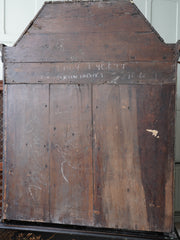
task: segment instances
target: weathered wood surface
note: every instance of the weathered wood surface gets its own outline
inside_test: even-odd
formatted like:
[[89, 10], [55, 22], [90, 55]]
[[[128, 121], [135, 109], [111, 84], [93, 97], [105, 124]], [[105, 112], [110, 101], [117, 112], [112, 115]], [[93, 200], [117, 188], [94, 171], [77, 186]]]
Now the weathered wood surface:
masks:
[[20, 220], [43, 221], [49, 222], [49, 168], [48, 145], [48, 139], [49, 135], [48, 131], [49, 113], [49, 89], [47, 85], [17, 85], [19, 86], [9, 85], [6, 90], [7, 98], [7, 102], [5, 110], [6, 112], [6, 132], [5, 139], [6, 143], [5, 162], [6, 167], [5, 174], [6, 175], [5, 182], [4, 207], [3, 218], [8, 219]]
[[[4, 53], [6, 58], [6, 62], [54, 62], [91, 61], [152, 61], [157, 60], [165, 62], [172, 61], [175, 45], [167, 45], [160, 40], [158, 36], [146, 21], [145, 22], [138, 10], [134, 6], [127, 1], [113, 1], [115, 2], [89, 3], [56, 4], [53, 6], [47, 3], [39, 16], [32, 24], [31, 28], [26, 32], [16, 46], [12, 48], [6, 47]], [[37, 43], [32, 46], [32, 42]]]
[[2, 197], [3, 181], [3, 161], [2, 163], [3, 159], [3, 93], [2, 89], [3, 91], [3, 85], [1, 80], [0, 83], [0, 219], [2, 216]]
[[107, 62], [109, 63], [101, 62], [102, 63], [96, 62], [97, 63], [90, 62], [88, 63], [81, 62], [77, 63], [6, 63], [5, 70], [5, 75], [6, 83], [43, 83], [84, 84], [90, 84], [88, 83], [97, 84], [102, 84], [106, 83], [111, 84], [154, 84], [171, 83], [176, 81], [175, 70], [175, 64], [164, 63], [158, 62], [130, 62], [118, 63]]
[[157, 231], [161, 228], [161, 231], [172, 231], [172, 219], [173, 211], [172, 207], [173, 193], [173, 182], [172, 178], [173, 166], [173, 142], [168, 141], [172, 138], [174, 118], [174, 98], [175, 92], [174, 86], [119, 86], [99, 85], [94, 87], [93, 111], [94, 133], [94, 169], [96, 224], [101, 227], [124, 228]]
[[45, 5], [39, 15], [34, 21], [14, 47], [3, 47], [3, 54], [5, 73], [5, 104], [6, 108], [5, 119], [5, 142], [4, 155], [5, 159], [4, 194], [4, 206], [3, 219], [37, 221], [108, 228], [165, 232], [171, 232], [173, 228], [173, 183], [174, 131], [176, 68], [176, 45], [168, 45], [163, 42], [156, 33], [144, 19], [135, 6], [127, 0], [122, 1], [54, 3]]
[[56, 223], [61, 223], [79, 225], [93, 225], [93, 195], [92, 150], [92, 135], [91, 112], [91, 88], [87, 86], [59, 85], [52, 85], [50, 89], [50, 107], [51, 111], [50, 116], [50, 134], [51, 148], [50, 171], [50, 206], [51, 212], [50, 221]]
[[138, 86], [137, 91], [137, 104], [138, 114], [137, 118], [138, 124], [138, 134], [139, 154], [141, 166], [141, 173], [146, 202], [149, 227], [155, 231], [161, 228], [165, 232], [170, 229], [173, 217], [173, 189], [174, 145], [174, 135], [175, 127], [174, 129], [175, 106], [175, 86], [163, 86], [159, 87], [145, 86], [143, 91]]
[[[74, 62], [83, 61], [87, 62], [92, 61], [110, 61], [114, 62], [121, 61], [152, 61], [156, 60], [164, 62], [173, 61], [174, 58], [175, 46], [167, 45], [163, 43], [158, 39], [154, 33], [140, 34], [138, 33], [128, 32], [92, 33], [74, 33], [63, 34], [65, 33], [43, 34], [26, 34], [16, 46], [12, 47], [5, 47], [4, 54], [7, 62]], [[33, 48], [31, 47], [33, 42], [34, 42]]]
[[[92, 91], [90, 85], [51, 85], [50, 92], [48, 85], [26, 85], [9, 85], [7, 93], [8, 107], [7, 124], [7, 152], [6, 173], [8, 177], [7, 186], [6, 208], [4, 218], [19, 220], [32, 220], [58, 223], [139, 230], [162, 231], [168, 232], [172, 231], [173, 171], [173, 149], [174, 103], [175, 93], [174, 84], [165, 86], [127, 85], [94, 85]], [[34, 100], [28, 102], [30, 98]]]
[[[101, 2], [97, 3], [91, 2], [81, 3], [81, 2], [69, 4], [66, 3], [56, 4], [56, 8], [50, 4], [47, 4], [43, 10], [39, 15], [32, 26], [28, 31], [28, 33], [69, 33], [76, 32], [80, 33], [85, 32], [87, 33], [92, 32], [117, 32], [121, 31], [125, 32], [129, 32], [129, 28], [131, 28], [133, 32], [147, 33], [153, 31], [149, 24], [146, 23], [142, 17], [140, 11], [132, 5], [130, 5], [125, 2], [120, 1], [115, 4], [108, 2]], [[49, 21], [52, 21], [50, 26]]]
[[3, 162], [0, 162], [0, 171], [3, 171]]
[[[2, 86], [3, 89], [3, 86], [4, 85], [0, 85], [0, 164], [2, 163], [3, 159], [3, 92], [1, 88], [1, 86]], [[1, 166], [0, 168], [1, 170]]]
[[0, 219], [2, 216], [2, 195], [3, 181], [3, 177], [2, 166], [2, 162], [0, 162]]

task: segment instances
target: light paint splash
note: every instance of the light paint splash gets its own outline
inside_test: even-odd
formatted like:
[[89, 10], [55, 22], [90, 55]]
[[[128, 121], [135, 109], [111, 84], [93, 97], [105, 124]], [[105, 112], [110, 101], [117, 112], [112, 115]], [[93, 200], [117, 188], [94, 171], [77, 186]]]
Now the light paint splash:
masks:
[[152, 137], [153, 136], [156, 138], [160, 138], [158, 134], [160, 132], [156, 131], [158, 130], [146, 129], [146, 131], [152, 133]]

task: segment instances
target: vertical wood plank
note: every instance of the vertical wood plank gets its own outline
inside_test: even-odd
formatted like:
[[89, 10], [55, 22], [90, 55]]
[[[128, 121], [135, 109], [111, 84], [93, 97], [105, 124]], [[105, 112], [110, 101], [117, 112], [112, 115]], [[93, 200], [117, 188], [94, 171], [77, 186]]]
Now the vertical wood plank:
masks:
[[49, 174], [48, 133], [49, 97], [49, 89], [48, 85], [9, 85], [7, 88], [7, 96], [5, 125], [7, 126], [5, 135], [6, 137], [5, 170], [6, 168], [5, 176], [9, 176], [5, 180], [5, 189], [7, 190], [5, 198], [4, 209], [4, 218], [14, 220], [49, 221]]
[[174, 152], [174, 129], [175, 107], [175, 85], [154, 86], [150, 86], [142, 86], [144, 87], [137, 86], [137, 97], [138, 116], [139, 154], [141, 165], [142, 180], [145, 192], [149, 226], [150, 230], [155, 231], [169, 232], [173, 231], [173, 226], [172, 222], [173, 214], [173, 174]]
[[91, 113], [91, 88], [85, 85], [51, 85], [50, 94], [51, 108], [51, 113], [50, 120], [51, 124], [50, 128], [51, 134], [51, 175], [50, 209], [51, 221], [55, 223], [73, 224], [80, 225], [92, 225], [93, 219], [93, 202], [92, 167], [92, 145], [91, 134], [92, 130]]
[[148, 230], [148, 225], [144, 191], [141, 176], [141, 172], [138, 145], [137, 119], [136, 90], [134, 86], [120, 86], [98, 85], [93, 88], [94, 138], [94, 162], [95, 167], [94, 172], [95, 176], [94, 181], [96, 226], [136, 230], [137, 229]]
[[94, 98], [93, 102], [94, 120], [94, 146], [95, 176], [94, 180], [95, 194], [95, 204], [96, 224], [103, 227], [124, 228], [134, 230], [138, 229], [151, 231], [172, 232], [173, 200], [173, 172], [174, 144], [173, 137], [175, 108], [174, 110], [175, 92], [174, 85], [164, 86], [148, 86], [144, 85], [140, 86], [128, 86], [126, 85], [117, 87], [113, 86], [103, 85], [94, 87]]

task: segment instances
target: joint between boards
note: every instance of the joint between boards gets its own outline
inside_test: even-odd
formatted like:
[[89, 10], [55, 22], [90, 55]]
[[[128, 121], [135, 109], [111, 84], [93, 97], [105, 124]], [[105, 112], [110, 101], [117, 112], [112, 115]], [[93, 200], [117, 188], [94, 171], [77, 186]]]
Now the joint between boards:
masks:
[[51, 124], [50, 113], [50, 84], [48, 84], [49, 86], [48, 91], [49, 89], [49, 95], [48, 93], [49, 97], [48, 99], [49, 103], [47, 104], [49, 104], [49, 108], [48, 109], [49, 113], [48, 115], [49, 117], [48, 121], [49, 125], [49, 129], [48, 142], [49, 147], [48, 145], [49, 152], [48, 150], [49, 162], [49, 221], [51, 222], [51, 198], [50, 199], [51, 193], [51, 170], [50, 171], [51, 167], [50, 168], [51, 164], [51, 140], [50, 136], [51, 130], [51, 126], [50, 122]]
[[92, 135], [91, 137], [92, 141], [92, 177], [93, 193], [93, 222], [94, 220], [94, 176], [95, 178], [94, 174], [95, 170], [94, 172], [94, 124], [93, 109], [93, 84], [91, 84], [91, 119]]

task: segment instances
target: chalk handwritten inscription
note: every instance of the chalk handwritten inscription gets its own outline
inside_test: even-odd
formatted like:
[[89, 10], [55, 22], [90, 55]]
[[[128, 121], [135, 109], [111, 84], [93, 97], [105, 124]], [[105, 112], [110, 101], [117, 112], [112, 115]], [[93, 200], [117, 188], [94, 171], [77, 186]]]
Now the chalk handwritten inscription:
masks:
[[162, 72], [159, 71], [159, 66], [157, 66], [153, 63], [145, 63], [142, 69], [140, 63], [114, 63], [110, 62], [104, 63], [93, 62], [95, 63], [85, 62], [87, 63], [81, 62], [83, 63], [42, 63], [44, 64], [36, 63], [32, 63], [28, 64], [28, 69], [25, 64], [21, 63], [16, 63], [11, 66], [11, 71], [7, 73], [7, 79], [11, 79], [10, 81], [14, 83], [39, 83], [43, 82], [48, 83], [63, 83], [74, 84], [72, 83], [80, 84], [84, 83], [101, 84], [110, 84], [133, 83], [138, 83], [151, 82], [158, 83], [161, 81], [165, 82], [165, 79], [169, 79], [169, 72], [168, 68]]
[[[103, 78], [103, 73], [101, 72], [96, 72], [92, 73], [78, 74], [72, 74], [60, 75], [56, 75], [56, 79], [59, 80], [63, 80], [61, 81], [67, 80], [71, 80], [86, 79], [94, 79]], [[48, 76], [41, 75], [40, 79], [42, 80], [46, 79], [50, 79], [52, 77]]]

